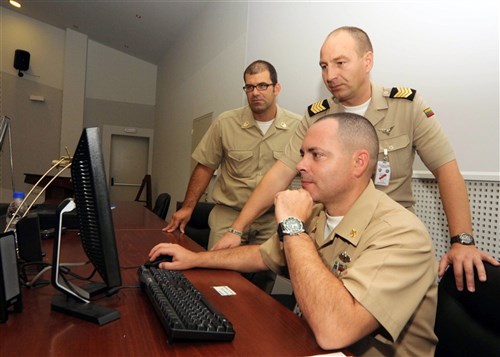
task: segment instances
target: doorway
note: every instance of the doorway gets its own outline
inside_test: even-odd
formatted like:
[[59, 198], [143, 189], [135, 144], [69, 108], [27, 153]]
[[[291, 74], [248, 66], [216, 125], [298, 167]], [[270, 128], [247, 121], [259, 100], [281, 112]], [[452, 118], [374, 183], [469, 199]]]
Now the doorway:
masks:
[[146, 174], [151, 174], [153, 135], [153, 130], [151, 129], [109, 126], [104, 126], [103, 131], [103, 148], [105, 159], [106, 172], [108, 179], [110, 190], [110, 197], [111, 201], [134, 201], [141, 184], [142, 180]]

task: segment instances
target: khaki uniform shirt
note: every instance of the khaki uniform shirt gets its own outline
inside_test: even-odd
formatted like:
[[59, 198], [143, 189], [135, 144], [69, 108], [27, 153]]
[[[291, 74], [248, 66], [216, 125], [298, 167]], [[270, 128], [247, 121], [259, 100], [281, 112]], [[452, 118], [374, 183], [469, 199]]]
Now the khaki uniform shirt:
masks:
[[[434, 333], [434, 326], [437, 302], [437, 266], [431, 240], [425, 227], [417, 217], [380, 191], [370, 182], [366, 189], [328, 237], [323, 237], [326, 218], [323, 205], [316, 205], [307, 226], [307, 232], [314, 241], [320, 255], [332, 273], [339, 278], [351, 295], [369, 311], [383, 327], [346, 349], [357, 355], [376, 356], [433, 356], [437, 339]], [[275, 235], [259, 247], [264, 261], [269, 268], [279, 274], [288, 275], [285, 256], [277, 235]]]
[[218, 203], [240, 210], [246, 202], [252, 192], [265, 174], [270, 168], [284, 153], [284, 149], [290, 140], [300, 121], [300, 116], [278, 106], [275, 120], [264, 136], [254, 120], [252, 112], [248, 105], [241, 108], [222, 113], [212, 124], [193, 153], [192, 158], [199, 163], [215, 170], [220, 166], [220, 174], [214, 186], [213, 193], [213, 199]]
[[[411, 182], [413, 171], [413, 164], [416, 151], [430, 172], [442, 165], [455, 159], [453, 150], [435, 115], [415, 90], [404, 88], [383, 88], [372, 83], [372, 94], [371, 101], [364, 116], [369, 119], [376, 129], [380, 141], [379, 160], [383, 160], [385, 148], [388, 152], [388, 159], [391, 169], [390, 181], [388, 186], [376, 186], [395, 200], [409, 209], [415, 202], [412, 191]], [[295, 169], [296, 164], [300, 159], [300, 148], [307, 129], [317, 120], [325, 115], [345, 111], [344, 107], [330, 98], [309, 106], [292, 140], [286, 149], [286, 154], [281, 160], [289, 167]]]

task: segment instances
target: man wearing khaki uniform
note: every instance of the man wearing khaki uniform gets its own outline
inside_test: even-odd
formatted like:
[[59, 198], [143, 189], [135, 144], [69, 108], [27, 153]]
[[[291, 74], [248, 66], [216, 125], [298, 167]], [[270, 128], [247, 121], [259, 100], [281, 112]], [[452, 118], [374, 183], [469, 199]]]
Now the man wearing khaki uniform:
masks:
[[[214, 122], [197, 147], [192, 156], [199, 164], [209, 167], [215, 170], [220, 166], [220, 172], [212, 193], [213, 199], [217, 204], [210, 213], [209, 224], [211, 229], [209, 243], [210, 249], [216, 241], [226, 233], [237, 216], [253, 190], [267, 171], [284, 153], [284, 148], [288, 143], [300, 119], [298, 115], [290, 112], [276, 105], [276, 115], [274, 121], [264, 135], [252, 115], [252, 110], [248, 106], [223, 113]], [[259, 244], [268, 239], [277, 229], [272, 209], [254, 222], [248, 229], [244, 231], [242, 239], [244, 243]]]
[[[310, 126], [300, 149], [302, 157], [296, 168], [301, 176], [302, 189], [281, 191], [275, 195], [274, 203], [278, 232], [260, 246], [251, 245], [206, 252], [194, 253], [176, 244], [162, 243], [152, 248], [149, 257], [153, 260], [160, 254], [173, 256], [172, 262], [161, 263], [161, 268], [179, 270], [195, 267], [229, 269], [246, 272], [270, 269], [277, 273], [290, 277], [299, 308], [311, 328], [320, 347], [326, 350], [346, 349], [357, 356], [433, 356], [437, 339], [433, 331], [437, 299], [437, 268], [432, 243], [424, 225], [415, 215], [374, 187], [371, 177], [377, 164], [378, 141], [375, 129], [366, 118], [353, 113], [338, 113], [323, 117]], [[322, 204], [313, 207], [314, 202]]]
[[243, 231], [231, 230], [231, 225], [250, 195], [267, 171], [284, 153], [284, 148], [290, 140], [301, 118], [298, 114], [293, 113], [278, 106], [276, 100], [281, 88], [278, 82], [276, 70], [269, 62], [258, 60], [249, 65], [244, 73], [244, 90], [247, 96], [248, 106], [224, 112], [215, 120], [195, 150], [192, 156], [197, 163], [190, 180], [182, 208], [174, 214], [165, 230], [170, 232], [179, 227], [182, 232], [191, 215], [194, 207], [207, 187], [215, 171], [220, 167], [220, 172], [214, 186], [212, 197], [217, 204], [210, 213], [209, 222], [210, 230], [209, 249], [229, 230], [241, 236], [243, 243], [257, 244], [261, 243], [274, 233], [276, 225], [272, 209]]

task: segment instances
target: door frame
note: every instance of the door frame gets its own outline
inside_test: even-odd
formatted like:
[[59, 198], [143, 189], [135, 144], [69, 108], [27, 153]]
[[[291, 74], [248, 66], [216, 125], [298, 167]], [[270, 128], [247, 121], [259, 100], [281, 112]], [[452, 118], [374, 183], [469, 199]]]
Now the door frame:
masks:
[[112, 136], [115, 135], [128, 136], [143, 137], [147, 138], [149, 142], [148, 153], [148, 157], [147, 174], [151, 175], [152, 171], [153, 153], [153, 148], [154, 130], [146, 128], [128, 127], [121, 126], [103, 125], [103, 134], [102, 141], [104, 161], [105, 165], [106, 177], [108, 181], [108, 188], [110, 185], [110, 164], [111, 152]]

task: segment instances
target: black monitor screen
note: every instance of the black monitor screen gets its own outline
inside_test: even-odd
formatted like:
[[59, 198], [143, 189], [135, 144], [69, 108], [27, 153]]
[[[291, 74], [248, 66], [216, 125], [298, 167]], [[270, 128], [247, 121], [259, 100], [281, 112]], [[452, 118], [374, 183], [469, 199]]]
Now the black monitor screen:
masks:
[[99, 128], [88, 128], [83, 131], [72, 161], [71, 174], [77, 213], [79, 222], [82, 245], [89, 259], [105, 282], [108, 293], [121, 285], [121, 279], [118, 256], [106, 177], [102, 152]]

